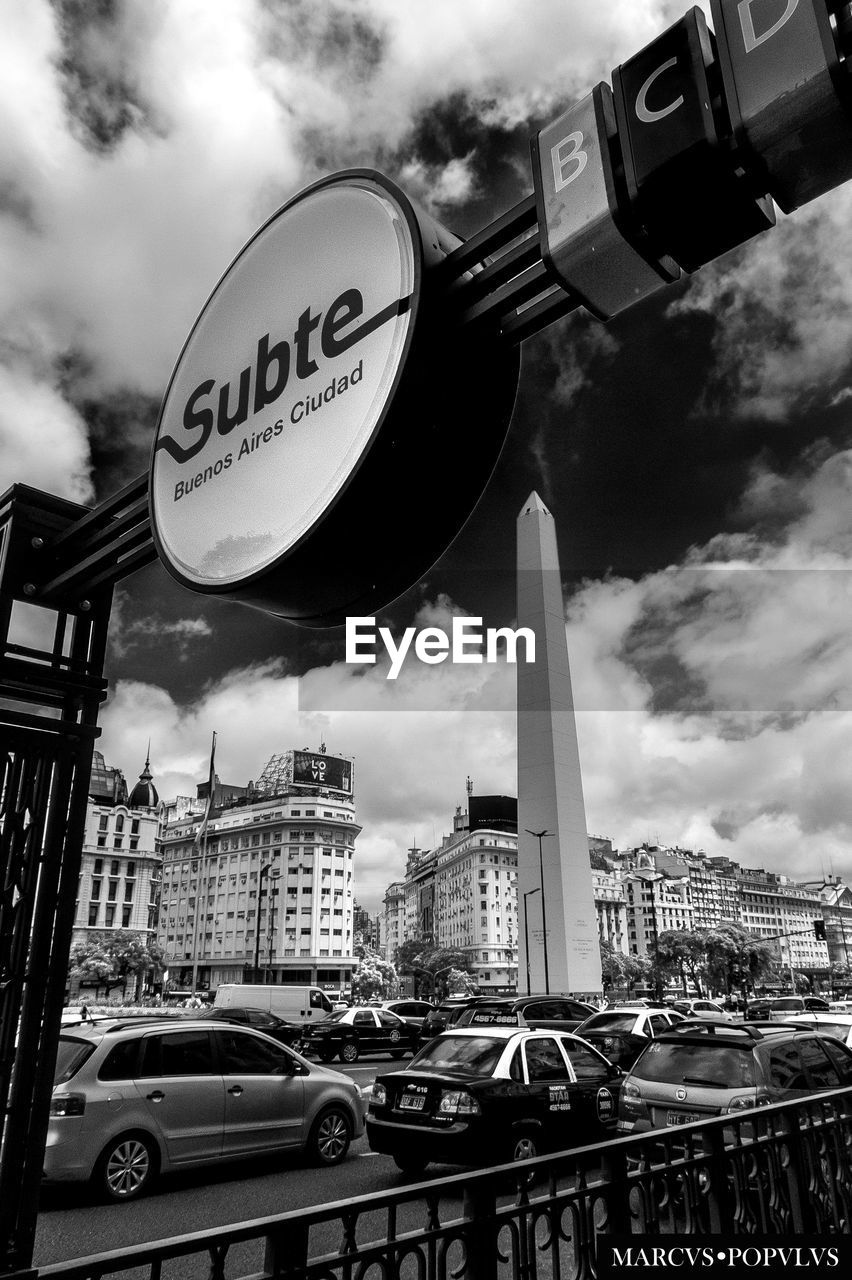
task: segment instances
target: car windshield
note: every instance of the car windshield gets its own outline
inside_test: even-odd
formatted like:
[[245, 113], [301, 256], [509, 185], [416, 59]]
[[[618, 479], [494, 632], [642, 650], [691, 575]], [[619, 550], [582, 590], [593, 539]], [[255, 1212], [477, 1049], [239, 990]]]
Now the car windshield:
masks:
[[606, 1030], [627, 1032], [632, 1030], [636, 1021], [636, 1015], [631, 1013], [612, 1013], [602, 1012], [591, 1017], [582, 1025], [584, 1030]]
[[323, 1023], [334, 1023], [339, 1022], [352, 1011], [348, 1009], [335, 1011], [329, 1014], [323, 1020], [322, 1018]]
[[54, 1075], [54, 1086], [63, 1083], [70, 1079], [93, 1051], [94, 1046], [89, 1042], [66, 1037], [60, 1037]]
[[410, 1065], [411, 1070], [440, 1072], [447, 1071], [458, 1072], [472, 1076], [491, 1075], [505, 1048], [505, 1040], [484, 1036], [442, 1035], [428, 1045], [415, 1056]]
[[725, 1045], [718, 1043], [703, 1043], [653, 1041], [641, 1055], [631, 1070], [632, 1077], [651, 1082], [706, 1084], [721, 1088], [736, 1088], [755, 1086], [755, 1069], [751, 1048]]

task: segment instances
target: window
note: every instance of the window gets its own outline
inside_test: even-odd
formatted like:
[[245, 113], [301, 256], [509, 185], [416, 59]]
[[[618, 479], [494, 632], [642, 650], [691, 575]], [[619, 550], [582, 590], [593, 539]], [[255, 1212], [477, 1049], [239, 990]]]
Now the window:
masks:
[[110, 875], [114, 877], [118, 876], [120, 872], [120, 861], [116, 859], [111, 860]]
[[105, 923], [106, 927], [113, 927], [115, 916], [115, 905], [108, 905], [105, 910]]
[[217, 1039], [222, 1057], [222, 1069], [224, 1075], [280, 1075], [289, 1074], [295, 1059], [281, 1046], [272, 1045], [251, 1035], [230, 1029], [217, 1032]]
[[100, 815], [99, 820], [98, 829], [103, 832], [108, 830], [108, 819], [107, 815]]
[[610, 1077], [609, 1068], [602, 1058], [591, 1049], [575, 1041], [562, 1041], [562, 1047], [569, 1059], [578, 1082], [605, 1084]]
[[568, 1073], [563, 1057], [555, 1040], [551, 1039], [527, 1040], [525, 1051], [529, 1083], [541, 1081], [556, 1080], [567, 1081]]
[[797, 1045], [794, 1043], [775, 1047], [770, 1054], [769, 1063], [769, 1077], [771, 1085], [777, 1090], [783, 1093], [808, 1091], [807, 1081], [803, 1070]]
[[188, 1076], [216, 1074], [210, 1041], [210, 1034], [207, 1030], [172, 1032], [146, 1037], [141, 1072], [141, 1076]]
[[132, 913], [132, 907], [128, 906], [123, 906], [122, 911], [122, 927], [126, 928], [130, 926]]
[[96, 925], [98, 920], [99, 904], [93, 904], [89, 906], [88, 920], [88, 924], [90, 927]]
[[100, 899], [102, 881], [98, 880], [93, 880], [91, 888], [91, 898], [93, 902]]
[[96, 858], [94, 864], [94, 875], [101, 875], [103, 872], [103, 858]]
[[816, 1039], [799, 1042], [802, 1061], [814, 1087], [818, 1089], [840, 1088], [841, 1082], [834, 1064], [830, 1061], [822, 1044]]
[[114, 880], [111, 880], [108, 885], [108, 901], [113, 902], [116, 900], [118, 882]]
[[136, 874], [136, 865], [135, 861], [130, 861], [127, 863], [126, 874], [125, 872], [127, 878], [135, 878]]
[[135, 1076], [139, 1056], [140, 1042], [137, 1037], [116, 1044], [110, 1051], [98, 1070], [98, 1079], [104, 1081], [130, 1080]]

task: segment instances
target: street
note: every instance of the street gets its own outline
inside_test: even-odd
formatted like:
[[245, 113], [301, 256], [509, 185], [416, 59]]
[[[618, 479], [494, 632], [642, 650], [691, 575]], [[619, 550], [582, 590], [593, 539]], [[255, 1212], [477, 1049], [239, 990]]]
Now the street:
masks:
[[[322, 1204], [399, 1186], [403, 1178], [391, 1158], [371, 1153], [364, 1136], [352, 1144], [348, 1157], [340, 1166], [324, 1169], [306, 1165], [297, 1153], [201, 1169], [163, 1178], [148, 1197], [125, 1204], [98, 1203], [86, 1185], [67, 1185], [43, 1188], [33, 1265], [40, 1266], [167, 1237], [245, 1221], [301, 1207]], [[375, 1076], [393, 1065], [381, 1056], [368, 1062], [349, 1067], [333, 1064], [362, 1087], [371, 1084]], [[229, 1258], [241, 1275], [260, 1270], [259, 1245], [236, 1246]], [[170, 1280], [206, 1274], [207, 1266], [200, 1268], [197, 1257], [169, 1267]], [[430, 1165], [425, 1178], [441, 1177], [452, 1170]], [[336, 1234], [328, 1241], [331, 1251], [339, 1244]]]

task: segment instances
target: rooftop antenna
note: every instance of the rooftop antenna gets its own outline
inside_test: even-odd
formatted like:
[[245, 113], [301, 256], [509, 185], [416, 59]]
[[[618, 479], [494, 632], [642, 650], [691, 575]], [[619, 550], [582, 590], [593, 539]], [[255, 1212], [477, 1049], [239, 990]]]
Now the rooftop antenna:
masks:
[[473, 782], [469, 774], [466, 779], [466, 791], [468, 798], [473, 794]]

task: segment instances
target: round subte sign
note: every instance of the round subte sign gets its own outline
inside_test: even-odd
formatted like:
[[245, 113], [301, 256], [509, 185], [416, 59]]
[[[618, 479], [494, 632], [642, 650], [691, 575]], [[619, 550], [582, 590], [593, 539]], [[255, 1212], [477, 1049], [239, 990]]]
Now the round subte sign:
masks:
[[[497, 444], [471, 465], [464, 510], [449, 523], [440, 515], [427, 537], [414, 529], [411, 485], [445, 474], [455, 461], [440, 454], [462, 412], [473, 409], [469, 395], [446, 386], [442, 397], [435, 392], [444, 373], [456, 379], [462, 372], [433, 279], [436, 264], [460, 242], [412, 204], [386, 177], [370, 171], [348, 171], [314, 185], [282, 208], [252, 237], [220, 280], [185, 342], [162, 404], [151, 462], [151, 516], [157, 551], [171, 574], [191, 589], [228, 596], [309, 625], [329, 625], [386, 603], [429, 568], [468, 516], [494, 463], [508, 423], [517, 377], [491, 374], [502, 405], [488, 434]], [[456, 332], [455, 340], [474, 380], [483, 352]], [[492, 389], [479, 387], [480, 401], [490, 414], [497, 408]], [[482, 453], [482, 432], [470, 425], [475, 454]]]

